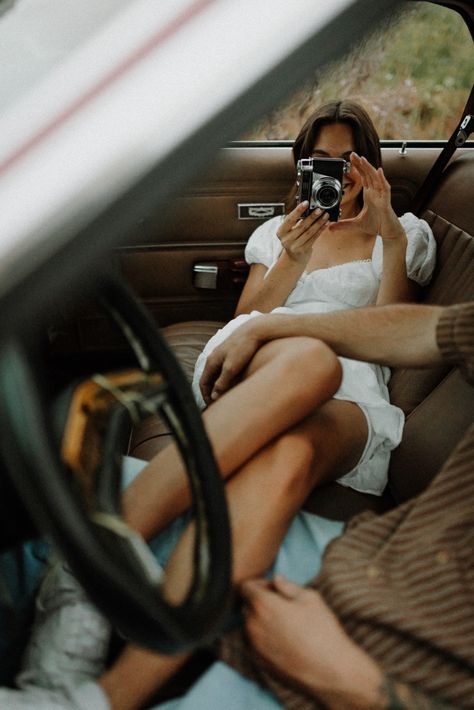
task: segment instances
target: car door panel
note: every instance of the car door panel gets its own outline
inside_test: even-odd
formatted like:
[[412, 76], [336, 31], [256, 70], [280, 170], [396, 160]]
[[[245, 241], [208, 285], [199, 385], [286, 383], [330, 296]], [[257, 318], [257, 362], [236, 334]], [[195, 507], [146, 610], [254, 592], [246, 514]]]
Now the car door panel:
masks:
[[[205, 174], [176, 195], [165, 210], [161, 209], [139, 223], [135, 233], [131, 234], [127, 244], [117, 249], [114, 256], [119, 272], [139, 296], [161, 326], [187, 320], [209, 320], [226, 321], [232, 317], [247, 272], [243, 260], [245, 245], [252, 232], [264, 220], [253, 218], [239, 218], [239, 205], [256, 207], [266, 217], [272, 207], [282, 205], [293, 183], [294, 174], [290, 144], [265, 146], [260, 144], [254, 146], [234, 144], [223, 149]], [[383, 147], [383, 161], [385, 172], [392, 186], [392, 199], [395, 211], [400, 215], [409, 209], [413, 197], [439, 152], [439, 147], [409, 148], [404, 154], [399, 147]], [[82, 351], [118, 349], [119, 342], [101, 312], [91, 307], [82, 310], [68, 336], [62, 327], [61, 350], [78, 349]], [[197, 278], [195, 265], [215, 267], [217, 263], [216, 284], [210, 279]]]

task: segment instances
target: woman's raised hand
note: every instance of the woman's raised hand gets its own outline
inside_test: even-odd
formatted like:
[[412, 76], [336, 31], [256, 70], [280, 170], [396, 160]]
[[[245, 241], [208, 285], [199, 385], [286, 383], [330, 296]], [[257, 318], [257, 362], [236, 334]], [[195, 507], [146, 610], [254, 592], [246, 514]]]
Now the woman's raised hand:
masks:
[[357, 216], [351, 219], [343, 219], [338, 222], [330, 224], [330, 231], [339, 231], [344, 229], [348, 226], [359, 229], [371, 235], [380, 235], [385, 238], [396, 237], [403, 233], [398, 220], [391, 204], [391, 189], [382, 168], [375, 169], [365, 158], [352, 153], [350, 157], [352, 169], [357, 170], [361, 177], [363, 189], [363, 207]]
[[328, 219], [328, 214], [319, 209], [312, 211], [307, 217], [303, 217], [303, 214], [309, 205], [307, 201], [303, 201], [293, 210], [287, 215], [277, 230], [277, 235], [282, 245], [290, 259], [300, 263], [306, 264], [311, 255], [313, 245], [315, 241], [327, 225]]

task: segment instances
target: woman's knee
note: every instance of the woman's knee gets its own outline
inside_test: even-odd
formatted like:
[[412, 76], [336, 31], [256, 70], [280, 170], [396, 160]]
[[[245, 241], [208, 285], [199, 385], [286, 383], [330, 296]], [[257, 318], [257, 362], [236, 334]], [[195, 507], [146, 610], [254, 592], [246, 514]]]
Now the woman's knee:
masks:
[[313, 474], [316, 483], [339, 477], [347, 473], [355, 467], [360, 459], [367, 441], [368, 431], [367, 419], [358, 405], [354, 402], [335, 399], [331, 399], [316, 410], [303, 421], [296, 426], [295, 430], [303, 434], [308, 438], [317, 454], [314, 459]]
[[336, 354], [322, 341], [309, 337], [287, 338], [286, 347], [282, 348], [274, 364], [278, 371], [281, 383], [290, 385], [292, 396], [304, 396], [315, 397], [316, 403], [329, 398], [336, 392], [340, 385], [342, 377], [342, 369]]

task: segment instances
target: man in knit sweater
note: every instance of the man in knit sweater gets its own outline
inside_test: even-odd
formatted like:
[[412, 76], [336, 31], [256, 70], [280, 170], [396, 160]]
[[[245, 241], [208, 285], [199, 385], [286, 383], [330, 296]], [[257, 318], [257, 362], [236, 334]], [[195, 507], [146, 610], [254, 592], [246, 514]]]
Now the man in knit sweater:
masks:
[[[435, 700], [415, 700], [416, 692], [390, 679], [398, 679], [459, 707], [474, 707], [474, 470], [474, 426], [470, 428], [442, 470], [423, 494], [381, 517], [366, 513], [351, 522], [343, 535], [328, 545], [320, 573], [308, 590], [280, 579], [272, 584], [256, 581], [245, 583], [242, 590], [248, 606], [246, 629], [250, 645], [240, 632], [222, 642], [221, 655], [230, 664], [272, 689], [285, 707], [311, 708], [321, 703], [330, 707], [419, 707], [441, 707]], [[412, 365], [441, 360], [458, 365], [468, 382], [474, 383], [474, 304], [442, 309], [404, 307], [361, 313], [349, 320], [344, 312], [327, 321], [299, 323], [306, 333], [322, 338], [339, 353], [352, 357], [376, 356], [377, 361], [405, 365], [403, 350], [414, 348]], [[214, 371], [222, 372], [218, 361], [228, 356], [218, 352]], [[425, 323], [417, 318], [424, 313]]]
[[[325, 707], [357, 708], [442, 707], [435, 697], [459, 707], [474, 707], [474, 424], [425, 493], [384, 515], [363, 514], [351, 522], [343, 535], [330, 543], [324, 556], [321, 572], [308, 590], [279, 578], [272, 583], [252, 580], [243, 584], [242, 593], [247, 602], [246, 631], [250, 645], [239, 631], [222, 641], [220, 654], [225, 661], [272, 690], [286, 708]], [[350, 357], [365, 357], [400, 366], [445, 361], [458, 366], [469, 383], [474, 383], [474, 303], [445, 309], [406, 306], [359, 313], [349, 320], [343, 312], [325, 320], [303, 316], [299, 324], [281, 321], [280, 334], [303, 332], [325, 340], [337, 352]], [[222, 373], [221, 361], [238, 355], [233, 342], [226, 352], [217, 353], [208, 382], [215, 382], [215, 373]], [[415, 688], [431, 696], [431, 700], [418, 694]]]
[[[209, 695], [213, 683], [204, 685], [202, 692], [167, 707], [180, 708], [229, 707], [268, 708], [439, 708], [474, 706], [474, 428], [473, 424], [436, 478], [420, 496], [381, 516], [366, 513], [358, 517], [326, 547], [319, 575], [306, 589], [278, 576], [272, 580], [248, 580], [241, 587], [246, 627], [225, 636], [217, 649], [222, 660], [265, 689], [262, 696], [249, 695], [243, 685], [240, 705], [230, 698], [235, 687], [232, 679], [218, 702]], [[392, 306], [319, 316], [270, 316], [255, 320], [229, 338], [210, 358], [203, 385], [220, 393], [230, 385], [229, 376], [242, 369], [262, 342], [277, 337], [305, 335], [322, 339], [341, 355], [397, 366], [423, 366], [445, 361], [458, 366], [468, 381], [474, 384], [474, 303], [446, 308], [433, 306]], [[147, 685], [156, 687], [178, 664], [153, 659], [144, 651], [143, 666], [134, 675], [125, 673], [125, 666], [114, 667], [100, 679], [100, 708], [138, 708], [137, 699]], [[29, 691], [5, 691], [10, 708], [85, 708], [80, 688], [50, 695], [51, 705], [41, 705], [41, 696]]]

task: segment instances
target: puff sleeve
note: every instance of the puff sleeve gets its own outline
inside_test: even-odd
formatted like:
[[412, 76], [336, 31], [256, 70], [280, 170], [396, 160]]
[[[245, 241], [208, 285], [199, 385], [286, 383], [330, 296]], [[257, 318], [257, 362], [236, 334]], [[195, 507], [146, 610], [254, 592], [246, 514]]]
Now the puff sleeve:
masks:
[[281, 215], [270, 219], [257, 227], [248, 240], [245, 250], [245, 259], [248, 264], [254, 264], [252, 263], [262, 264], [269, 268], [273, 265], [278, 258], [282, 248], [281, 243], [276, 234], [276, 232], [282, 220]]
[[[436, 243], [431, 229], [427, 222], [417, 217], [412, 213], [406, 213], [399, 218], [407, 236], [407, 245], [406, 258], [407, 274], [410, 279], [422, 286], [427, 285], [430, 281], [436, 262]], [[372, 255], [372, 263], [377, 276], [381, 278], [383, 270], [383, 244], [382, 237], [377, 236]]]

